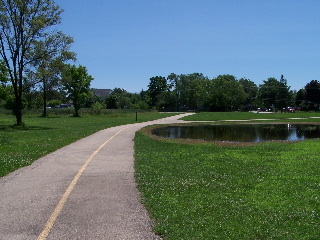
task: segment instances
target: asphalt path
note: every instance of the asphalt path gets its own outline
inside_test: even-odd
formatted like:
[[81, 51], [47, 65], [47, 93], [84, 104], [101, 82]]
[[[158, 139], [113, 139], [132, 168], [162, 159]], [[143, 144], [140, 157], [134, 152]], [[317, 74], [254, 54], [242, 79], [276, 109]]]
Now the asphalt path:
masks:
[[53, 239], [80, 239], [141, 240], [161, 239], [152, 232], [153, 223], [141, 202], [134, 177], [134, 136], [136, 131], [147, 125], [185, 122], [177, 119], [190, 114], [188, 113], [153, 121], [126, 125], [105, 129], [69, 145], [35, 161], [32, 165], [18, 170], [0, 179], [0, 239], [6, 240]]

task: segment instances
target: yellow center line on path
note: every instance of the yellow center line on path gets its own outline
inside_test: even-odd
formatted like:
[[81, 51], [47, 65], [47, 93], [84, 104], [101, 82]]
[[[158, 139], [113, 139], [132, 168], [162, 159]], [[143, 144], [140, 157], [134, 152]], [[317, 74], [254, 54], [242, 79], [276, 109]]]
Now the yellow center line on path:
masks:
[[55, 209], [52, 214], [38, 238], [38, 240], [45, 240], [48, 236], [63, 208], [68, 198], [76, 185], [82, 174], [87, 167], [88, 165], [99, 151], [116, 136], [121, 132], [126, 129], [129, 127], [127, 127], [120, 130], [114, 135], [106, 141], [89, 157], [85, 163], [78, 172], [69, 186], [63, 195]]

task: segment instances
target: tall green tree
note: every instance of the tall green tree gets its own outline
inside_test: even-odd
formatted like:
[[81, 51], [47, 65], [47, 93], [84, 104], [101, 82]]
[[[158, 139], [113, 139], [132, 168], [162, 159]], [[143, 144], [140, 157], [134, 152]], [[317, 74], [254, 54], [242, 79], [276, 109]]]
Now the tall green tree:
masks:
[[180, 97], [180, 102], [184, 108], [191, 109], [198, 109], [202, 108], [206, 100], [205, 100], [208, 95], [208, 91], [209, 89], [207, 84], [209, 79], [206, 77], [201, 73], [195, 73], [191, 74], [183, 74], [179, 76], [179, 82], [178, 80], [177, 90], [179, 91]]
[[128, 92], [124, 89], [119, 88], [115, 88], [110, 95], [106, 98], [106, 102], [107, 108], [112, 109], [128, 109], [132, 108], [133, 105], [135, 100], [134, 94]]
[[43, 57], [35, 61], [34, 64], [35, 69], [28, 74], [29, 78], [33, 80], [39, 87], [43, 93], [43, 116], [47, 116], [47, 95], [48, 91], [52, 90], [60, 86], [60, 83], [62, 71], [65, 65], [64, 63], [70, 60], [76, 60], [76, 54], [70, 51], [70, 47], [73, 42], [73, 39], [61, 32], [57, 32], [59, 33], [53, 35], [42, 41], [37, 42], [34, 51], [39, 55]]
[[308, 83], [305, 87], [305, 98], [308, 103], [314, 106], [315, 111], [317, 110], [320, 103], [320, 82], [317, 80], [312, 80], [312, 81]]
[[294, 104], [294, 100], [293, 97], [295, 93], [293, 92], [295, 91], [290, 90], [290, 86], [287, 85], [287, 80], [283, 77], [285, 76], [281, 75], [279, 87], [277, 98], [277, 105], [276, 103], [277, 108], [281, 109], [286, 108]]
[[245, 78], [241, 78], [240, 80], [239, 78], [239, 82], [243, 87], [243, 89], [246, 94], [246, 98], [244, 102], [245, 105], [248, 110], [249, 110], [255, 106], [256, 104], [257, 95], [258, 91], [258, 87], [254, 82], [250, 80]]
[[176, 99], [175, 107], [179, 109], [202, 109], [207, 108], [210, 96], [210, 90], [211, 82], [208, 77], [205, 77], [202, 73], [184, 74], [179, 75], [172, 73], [166, 78], [169, 80], [169, 85], [173, 92]]
[[148, 87], [148, 90], [147, 90], [149, 98], [151, 102], [150, 105], [153, 107], [160, 107], [161, 103], [161, 98], [159, 97], [169, 90], [169, 86], [165, 77], [159, 76], [155, 76], [157, 77], [151, 77], [150, 80]]
[[36, 50], [34, 52], [35, 47], [39, 41], [43, 41], [51, 36], [56, 32], [51, 27], [60, 23], [61, 19], [60, 15], [63, 10], [52, 0], [0, 0], [0, 54], [9, 70], [9, 76], [14, 92], [15, 99], [14, 103], [13, 112], [16, 117], [16, 121], [17, 125], [22, 125], [23, 121], [22, 117], [24, 88], [27, 83], [26, 72], [36, 60], [43, 58], [44, 56], [38, 55]]
[[181, 103], [180, 98], [181, 91], [180, 90], [180, 76], [174, 73], [171, 73], [167, 78], [169, 90], [171, 91], [171, 96], [170, 107], [172, 110], [175, 109], [180, 110]]
[[258, 97], [262, 105], [267, 108], [280, 109], [282, 109], [288, 107], [288, 104], [291, 103], [292, 99], [292, 92], [290, 92], [290, 88], [287, 84], [287, 81], [283, 79], [283, 75], [281, 81], [279, 81], [275, 78], [268, 78], [268, 80], [262, 81], [265, 83], [259, 86]]
[[295, 100], [295, 105], [298, 106], [302, 107], [302, 104], [305, 102], [306, 98], [305, 100], [306, 95], [305, 97], [306, 92], [305, 89], [301, 89], [297, 92]]
[[82, 66], [77, 67], [76, 65], [72, 65], [68, 64], [65, 68], [62, 75], [62, 79], [64, 87], [67, 92], [67, 97], [72, 101], [74, 106], [75, 112], [74, 116], [79, 118], [79, 110], [84, 103], [91, 97], [92, 93], [90, 90], [90, 85], [93, 78], [92, 76], [88, 74], [86, 67]]
[[234, 75], [219, 75], [217, 78], [213, 79], [212, 92], [212, 101], [211, 106], [212, 110], [225, 111], [237, 110], [241, 104], [243, 104], [247, 97], [247, 95], [244, 90], [243, 85], [238, 82]]
[[204, 76], [203, 74], [195, 73], [194, 74], [190, 74], [189, 77], [191, 77], [192, 81], [190, 87], [189, 96], [192, 100], [190, 103], [190, 108], [197, 110], [202, 110], [211, 108], [210, 107], [210, 94], [212, 87], [212, 82], [209, 78]]

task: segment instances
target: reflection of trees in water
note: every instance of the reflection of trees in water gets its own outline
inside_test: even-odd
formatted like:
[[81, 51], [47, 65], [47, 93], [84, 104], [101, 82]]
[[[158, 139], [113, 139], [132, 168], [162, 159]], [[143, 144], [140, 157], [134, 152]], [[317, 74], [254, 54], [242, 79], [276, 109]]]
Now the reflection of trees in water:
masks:
[[320, 125], [302, 124], [234, 124], [232, 125], [204, 125], [182, 126], [174, 126], [164, 127], [153, 130], [153, 134], [161, 137], [170, 138], [197, 139], [221, 141], [250, 142], [259, 142], [277, 140], [283, 140], [294, 141], [315, 138], [320, 138]]

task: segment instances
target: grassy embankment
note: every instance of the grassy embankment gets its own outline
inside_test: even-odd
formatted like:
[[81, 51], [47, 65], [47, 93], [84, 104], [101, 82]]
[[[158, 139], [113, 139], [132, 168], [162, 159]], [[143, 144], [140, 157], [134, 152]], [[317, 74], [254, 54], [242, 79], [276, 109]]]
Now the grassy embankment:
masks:
[[[8, 115], [0, 114], [0, 177], [5, 175], [21, 167], [29, 165], [42, 156], [54, 151], [75, 141], [103, 129], [115, 126], [137, 122], [135, 112], [122, 113], [116, 112], [100, 116], [88, 115], [80, 118], [76, 118], [66, 115], [52, 115], [46, 118], [39, 117], [38, 115], [24, 115], [25, 127], [17, 127], [13, 126], [15, 122], [15, 117]], [[154, 112], [138, 113], [138, 122], [153, 120], [173, 114], [162, 114]]]
[[[272, 119], [276, 119], [276, 121], [280, 121], [301, 122], [301, 121], [306, 122], [311, 122], [318, 121], [314, 117], [320, 118], [320, 113], [308, 112], [285, 113], [262, 113], [240, 112], [217, 112], [213, 113], [207, 112], [202, 112], [195, 115], [192, 115], [184, 118], [184, 120], [193, 121], [210, 121], [233, 120], [246, 120], [255, 119], [253, 120], [260, 119], [266, 119], [266, 121], [275, 121]], [[303, 119], [289, 119], [291, 118], [305, 118]], [[311, 119], [304, 119], [309, 118]]]
[[[167, 240], [180, 239], [286, 239], [320, 239], [320, 198], [319, 194], [320, 186], [320, 140], [312, 140], [290, 143], [269, 142], [250, 146], [222, 146], [212, 143], [187, 144], [171, 140], [153, 138], [144, 133], [148, 130], [144, 129], [136, 134], [136, 175], [143, 200], [155, 221], [155, 231]], [[214, 120], [248, 118], [276, 118], [278, 114], [216, 113], [203, 113], [186, 118], [190, 120]], [[319, 117], [319, 114], [299, 113], [289, 115], [289, 117]]]

